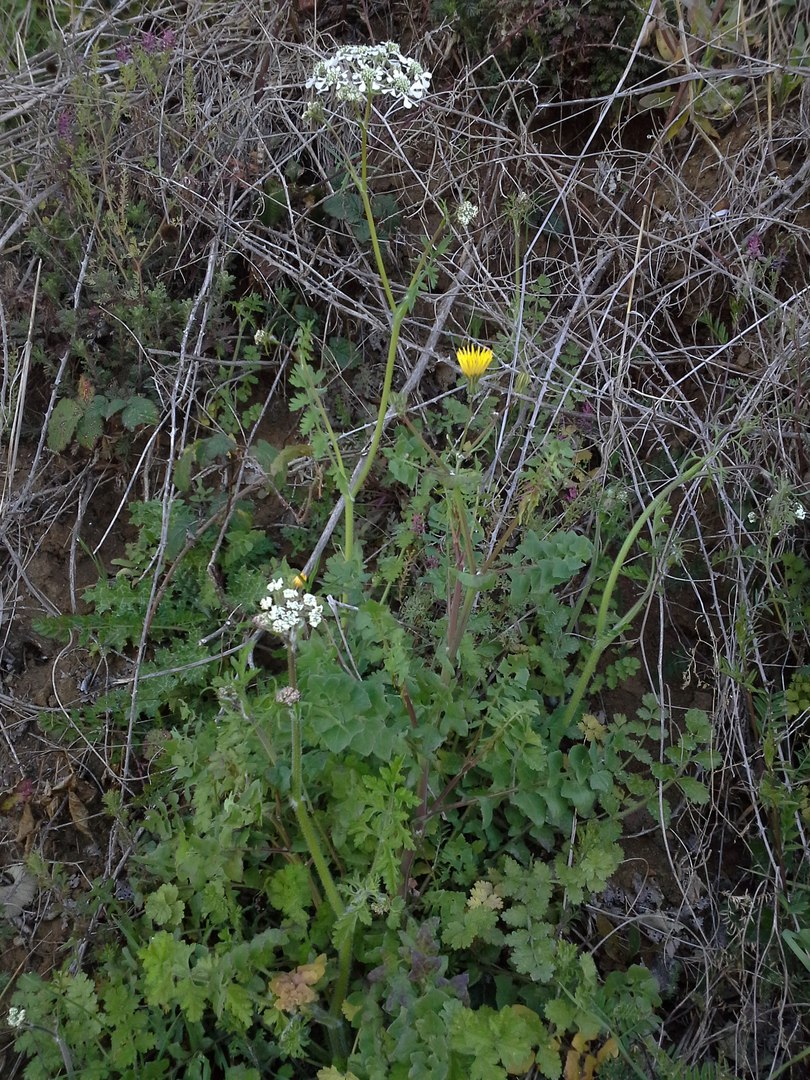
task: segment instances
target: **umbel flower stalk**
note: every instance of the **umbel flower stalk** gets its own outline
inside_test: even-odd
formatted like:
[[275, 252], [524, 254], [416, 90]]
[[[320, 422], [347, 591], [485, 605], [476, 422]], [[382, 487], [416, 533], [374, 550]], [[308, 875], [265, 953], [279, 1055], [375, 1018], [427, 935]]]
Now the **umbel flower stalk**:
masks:
[[[391, 333], [379, 405], [370, 445], [362, 467], [345, 491], [345, 559], [350, 562], [354, 549], [354, 505], [366, 481], [378, 452], [391, 395], [399, 337], [405, 317], [412, 308], [437, 241], [447, 223], [445, 218], [422, 254], [401, 300], [396, 299], [388, 275], [372, 210], [368, 177], [368, 133], [374, 98], [392, 98], [394, 107], [411, 108], [426, 96], [432, 76], [418, 61], [403, 55], [396, 43], [387, 42], [377, 46], [342, 46], [333, 56], [317, 63], [305, 86], [320, 95], [349, 105], [360, 125], [360, 159], [358, 167], [346, 154], [345, 164], [361, 198], [368, 227], [374, 260], [392, 317]], [[308, 105], [304, 115], [313, 120], [320, 112]]]

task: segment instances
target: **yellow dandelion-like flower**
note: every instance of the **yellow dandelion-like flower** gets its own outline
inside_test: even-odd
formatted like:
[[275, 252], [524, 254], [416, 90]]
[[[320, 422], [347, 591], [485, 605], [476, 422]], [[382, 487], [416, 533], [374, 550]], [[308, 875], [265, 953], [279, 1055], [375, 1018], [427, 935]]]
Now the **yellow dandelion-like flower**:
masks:
[[476, 346], [463, 346], [456, 351], [456, 356], [462, 372], [466, 378], [472, 381], [477, 381], [487, 370], [494, 359], [492, 349]]

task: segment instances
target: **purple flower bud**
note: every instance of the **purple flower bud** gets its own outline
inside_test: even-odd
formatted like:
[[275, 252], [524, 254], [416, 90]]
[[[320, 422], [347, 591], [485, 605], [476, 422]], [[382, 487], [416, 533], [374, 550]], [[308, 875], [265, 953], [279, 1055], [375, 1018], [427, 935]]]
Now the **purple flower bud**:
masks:
[[147, 31], [142, 34], [141, 42], [141, 46], [146, 54], [153, 54], [157, 52], [159, 47], [159, 40], [156, 34], [150, 31]]
[[763, 239], [761, 233], [755, 232], [747, 238], [747, 253], [750, 258], [756, 260], [761, 258], [763, 254]]
[[66, 140], [70, 138], [73, 119], [72, 111], [66, 110], [59, 114], [57, 122], [57, 133], [59, 138]]
[[160, 39], [162, 48], [164, 52], [169, 52], [173, 50], [176, 43], [176, 34], [174, 30], [170, 29], [166, 29], [162, 34]]
[[132, 54], [129, 45], [122, 42], [116, 47], [115, 54], [115, 58], [119, 63], [124, 64], [130, 61]]

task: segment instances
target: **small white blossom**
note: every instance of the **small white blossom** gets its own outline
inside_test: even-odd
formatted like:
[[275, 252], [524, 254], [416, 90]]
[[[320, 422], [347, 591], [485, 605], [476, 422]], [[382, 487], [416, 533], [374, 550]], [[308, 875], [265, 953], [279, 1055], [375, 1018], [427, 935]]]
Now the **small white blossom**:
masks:
[[322, 103], [318, 101], [313, 101], [308, 103], [302, 112], [301, 117], [303, 123], [315, 125], [324, 125], [326, 118]]
[[338, 100], [359, 103], [369, 96], [388, 96], [397, 98], [402, 106], [410, 108], [427, 94], [432, 75], [415, 60], [404, 56], [396, 43], [390, 41], [376, 46], [341, 46], [332, 57], [317, 63], [305, 87], [325, 95], [334, 92]]
[[282, 577], [270, 582], [267, 589], [269, 595], [258, 601], [262, 612], [254, 617], [254, 623], [262, 629], [275, 633], [284, 638], [290, 644], [294, 644], [300, 630], [308, 626], [314, 629], [321, 623], [323, 615], [323, 607], [312, 593], [301, 594], [297, 589], [285, 587]]
[[799, 503], [796, 503], [793, 508], [793, 513], [797, 521], [804, 521], [807, 515], [807, 512], [803, 504]]
[[463, 200], [457, 207], [455, 213], [455, 220], [462, 228], [466, 228], [474, 221], [478, 214], [478, 206], [467, 200]]
[[26, 1010], [15, 1006], [12, 1006], [9, 1010], [7, 1020], [8, 1025], [13, 1028], [20, 1028], [25, 1021], [26, 1017]]
[[747, 517], [748, 522], [753, 524], [757, 522], [758, 518], [757, 513], [753, 510], [748, 512]]
[[254, 335], [254, 342], [256, 346], [261, 347], [268, 346], [275, 343], [275, 340], [270, 332], [265, 329], [257, 329]]

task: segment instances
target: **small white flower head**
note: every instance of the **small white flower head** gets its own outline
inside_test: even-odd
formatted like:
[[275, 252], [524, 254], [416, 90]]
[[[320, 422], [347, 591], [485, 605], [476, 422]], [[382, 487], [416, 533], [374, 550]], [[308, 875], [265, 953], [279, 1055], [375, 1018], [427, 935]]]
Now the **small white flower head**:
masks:
[[432, 75], [415, 60], [404, 56], [396, 43], [390, 41], [374, 46], [341, 46], [333, 56], [316, 64], [312, 74], [306, 83], [306, 87], [322, 95], [335, 94], [337, 100], [357, 104], [364, 102], [370, 96], [386, 96], [395, 98], [402, 107], [410, 108], [426, 95]]
[[286, 686], [279, 689], [276, 693], [275, 699], [277, 703], [288, 706], [296, 705], [300, 700], [300, 692], [296, 689], [290, 686]]
[[808, 513], [803, 501], [799, 501], [791, 483], [787, 478], [783, 478], [776, 484], [776, 491], [765, 500], [766, 521], [775, 535], [780, 535], [793, 526], [806, 520]]
[[268, 330], [261, 328], [263, 329], [257, 329], [254, 335], [254, 342], [257, 347], [268, 347], [278, 342]]
[[301, 116], [302, 122], [316, 127], [324, 125], [326, 121], [326, 115], [322, 103], [316, 100], [308, 103], [304, 109]]
[[[254, 624], [264, 630], [277, 634], [293, 646], [300, 631], [306, 627], [315, 629], [323, 619], [323, 607], [312, 593], [302, 594], [298, 589], [285, 586], [283, 578], [278, 578], [269, 583], [267, 589], [268, 594], [259, 601], [260, 613], [254, 617]], [[296, 581], [301, 580], [297, 575]]]
[[12, 1006], [9, 1010], [7, 1020], [8, 1025], [13, 1028], [18, 1028], [22, 1026], [26, 1019], [26, 1010], [15, 1006]]
[[467, 200], [463, 200], [457, 207], [454, 215], [456, 223], [463, 228], [469, 227], [478, 215], [479, 209], [477, 205]]
[[756, 511], [752, 510], [747, 513], [747, 519], [749, 523], [754, 524], [757, 522], [758, 518]]

